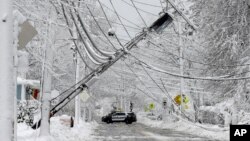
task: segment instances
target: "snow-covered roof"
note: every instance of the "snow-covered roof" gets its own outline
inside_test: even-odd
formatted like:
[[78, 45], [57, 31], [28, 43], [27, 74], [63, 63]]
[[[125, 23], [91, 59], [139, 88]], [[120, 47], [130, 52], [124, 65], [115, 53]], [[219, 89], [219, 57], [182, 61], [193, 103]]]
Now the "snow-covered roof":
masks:
[[19, 77], [17, 77], [17, 84], [31, 85], [32, 86], [38, 88], [40, 87], [40, 81], [38, 80], [29, 80]]

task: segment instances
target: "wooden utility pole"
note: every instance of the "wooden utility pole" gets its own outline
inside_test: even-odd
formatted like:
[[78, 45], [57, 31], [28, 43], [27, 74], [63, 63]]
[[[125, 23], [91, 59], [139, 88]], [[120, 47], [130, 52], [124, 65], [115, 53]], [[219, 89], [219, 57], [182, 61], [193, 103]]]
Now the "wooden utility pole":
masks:
[[0, 140], [7, 141], [13, 141], [14, 139], [14, 97], [15, 93], [14, 88], [14, 79], [13, 75], [14, 69], [14, 54], [13, 37], [12, 7], [12, 0], [0, 0], [0, 29], [1, 33], [0, 38], [0, 63], [1, 67], [0, 72], [0, 88], [1, 92], [0, 97], [0, 112], [1, 110], [0, 119]]

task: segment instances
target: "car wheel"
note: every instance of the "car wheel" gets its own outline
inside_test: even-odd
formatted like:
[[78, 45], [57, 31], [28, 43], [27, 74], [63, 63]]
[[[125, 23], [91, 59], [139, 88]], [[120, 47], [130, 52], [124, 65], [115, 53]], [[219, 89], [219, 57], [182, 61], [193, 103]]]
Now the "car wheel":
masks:
[[131, 121], [127, 119], [125, 121], [126, 124], [131, 124]]
[[113, 120], [109, 119], [108, 118], [107, 123], [112, 123], [112, 121]]
[[128, 120], [126, 118], [125, 123], [128, 124]]

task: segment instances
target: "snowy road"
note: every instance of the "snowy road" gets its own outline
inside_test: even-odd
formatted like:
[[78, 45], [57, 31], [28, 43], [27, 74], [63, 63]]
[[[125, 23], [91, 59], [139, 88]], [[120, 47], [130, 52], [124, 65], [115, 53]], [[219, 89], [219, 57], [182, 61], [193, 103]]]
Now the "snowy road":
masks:
[[209, 140], [209, 139], [202, 137], [191, 135], [189, 134], [176, 131], [167, 129], [159, 129], [147, 126], [139, 123], [135, 123], [128, 125], [124, 123], [118, 123], [108, 124], [97, 121], [99, 124], [98, 128], [94, 131], [94, 135], [95, 140], [100, 141], [181, 141], [179, 140], [188, 141], [200, 141]]

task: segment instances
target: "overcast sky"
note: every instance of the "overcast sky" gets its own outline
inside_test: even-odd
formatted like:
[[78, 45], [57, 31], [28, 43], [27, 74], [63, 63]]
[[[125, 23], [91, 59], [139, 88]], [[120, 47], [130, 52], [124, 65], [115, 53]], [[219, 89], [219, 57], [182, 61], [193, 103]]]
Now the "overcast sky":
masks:
[[[146, 22], [148, 26], [155, 20], [159, 17], [158, 16], [159, 13], [162, 9], [160, 1], [162, 0], [134, 0], [134, 3], [138, 8], [148, 12], [150, 12], [151, 13], [147, 13], [140, 10], [139, 11], [143, 18]], [[133, 6], [131, 2], [131, 0], [112, 0], [113, 3], [116, 10], [117, 10], [118, 14], [134, 23], [138, 25], [142, 28], [146, 26], [145, 25]], [[127, 39], [129, 39], [129, 37], [121, 26], [117, 26], [116, 31], [119, 37]], [[111, 9], [112, 9], [112, 7], [110, 3], [110, 0], [100, 0], [103, 4]], [[133, 36], [137, 33], [140, 31], [132, 28], [128, 28], [130, 34]], [[134, 25], [122, 19], [122, 22], [127, 25], [138, 28]], [[106, 8], [105, 7], [105, 11], [110, 12], [113, 14], [111, 11]], [[150, 4], [148, 5], [142, 4], [138, 3], [140, 2], [148, 4]], [[129, 3], [131, 5], [126, 4], [125, 2]], [[149, 5], [155, 5], [153, 6], [149, 6]], [[165, 3], [162, 4], [165, 5]]]

